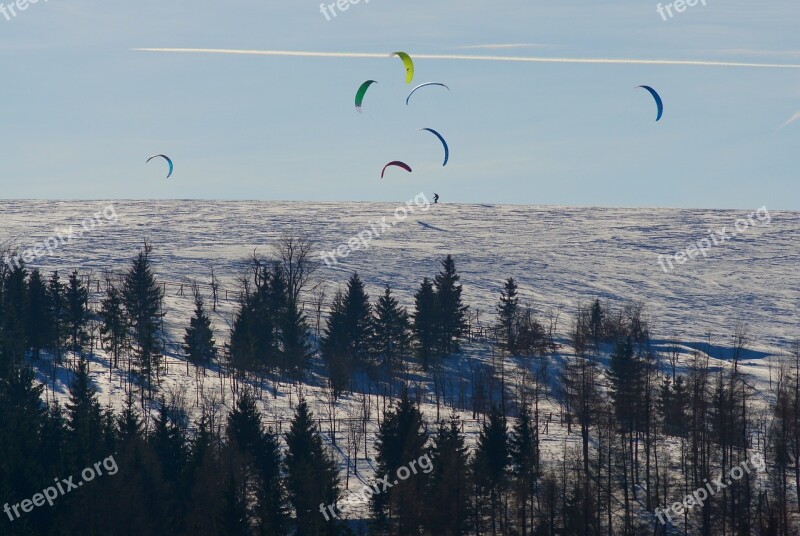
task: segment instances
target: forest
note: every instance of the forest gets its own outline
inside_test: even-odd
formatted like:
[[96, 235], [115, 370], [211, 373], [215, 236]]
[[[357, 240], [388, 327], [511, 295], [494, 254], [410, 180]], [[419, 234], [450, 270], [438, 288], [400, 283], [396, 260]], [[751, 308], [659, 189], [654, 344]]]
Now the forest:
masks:
[[[681, 326], [661, 326], [656, 335], [645, 302], [608, 303], [594, 296], [569, 313], [562, 331], [553, 312], [525, 305], [512, 274], [497, 274], [497, 304], [478, 356], [471, 312], [454, 256], [443, 256], [437, 273], [411, 284], [417, 289], [407, 300], [388, 286], [374, 298], [354, 272], [331, 297], [315, 288], [311, 242], [293, 235], [280, 241], [272, 258], [249, 258], [240, 278], [234, 314], [228, 328], [213, 327], [218, 298], [213, 277], [210, 296], [197, 283], [190, 286], [194, 309], [190, 319], [167, 317], [153, 259], [158, 250], [145, 243], [123, 273], [106, 275], [97, 301], [81, 272], [46, 274], [24, 265], [0, 265], [0, 502], [5, 503], [2, 534], [37, 535], [469, 535], [795, 535], [800, 533], [800, 341], [771, 358], [770, 387], [760, 390], [739, 367], [754, 337], [743, 320], [731, 320], [729, 356], [722, 362], [663, 335]], [[168, 322], [181, 322], [179, 357], [197, 389], [181, 399], [161, 388], [170, 352], [164, 342]], [[357, 516], [337, 507], [350, 493], [351, 461], [368, 456], [367, 437], [374, 434], [373, 478]], [[103, 407], [89, 370], [99, 362], [124, 379], [125, 400]], [[54, 483], [99, 466], [107, 472], [40, 506], [35, 498]], [[291, 390], [292, 420], [280, 429], [267, 419], [264, 409]], [[54, 386], [60, 371], [69, 375], [64, 397], [45, 396], [49, 378]], [[229, 396], [221, 402], [205, 391], [214, 378]], [[360, 401], [359, 411], [344, 412], [343, 400]], [[118, 471], [112, 474], [102, 462], [112, 456]], [[465, 420], [475, 420], [476, 434], [465, 433]], [[471, 363], [467, 374], [453, 364]], [[325, 393], [324, 404], [310, 398]]]

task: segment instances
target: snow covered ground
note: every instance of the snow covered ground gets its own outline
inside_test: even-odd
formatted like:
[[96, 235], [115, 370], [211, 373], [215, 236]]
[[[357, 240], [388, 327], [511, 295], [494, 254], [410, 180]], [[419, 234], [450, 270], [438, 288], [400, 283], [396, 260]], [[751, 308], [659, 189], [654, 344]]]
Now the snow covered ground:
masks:
[[[708, 352], [722, 364], [729, 355], [733, 326], [738, 319], [746, 322], [754, 339], [743, 370], [753, 378], [754, 385], [766, 396], [771, 356], [787, 349], [790, 342], [800, 336], [800, 273], [797, 269], [800, 258], [800, 212], [769, 212], [770, 223], [755, 218], [737, 237], [711, 247], [707, 252], [665, 273], [657, 260], [659, 255], [672, 255], [709, 236], [709, 230], [733, 232], [735, 222], [757, 210], [719, 210], [633, 209], [441, 204], [420, 210], [401, 221], [395, 218], [395, 209], [404, 203], [350, 203], [168, 201], [113, 201], [118, 220], [89, 230], [29, 265], [47, 271], [92, 270], [92, 279], [103, 279], [103, 271], [124, 271], [145, 239], [152, 244], [157, 279], [166, 283], [165, 307], [171, 348], [176, 348], [193, 309], [188, 286], [181, 297], [179, 288], [191, 278], [207, 284], [212, 266], [222, 282], [223, 301], [214, 318], [218, 342], [225, 341], [235, 305], [236, 281], [253, 252], [270, 257], [272, 244], [284, 232], [294, 230], [312, 236], [320, 250], [331, 251], [385, 217], [390, 226], [369, 248], [352, 251], [335, 266], [321, 266], [314, 277], [327, 283], [329, 298], [354, 270], [359, 272], [374, 300], [388, 283], [402, 303], [409, 305], [422, 277], [435, 275], [445, 254], [453, 254], [464, 285], [464, 298], [484, 326], [491, 322], [503, 280], [512, 275], [519, 282], [521, 301], [532, 305], [541, 316], [547, 308], [561, 309], [560, 337], [565, 338], [576, 305], [598, 297], [618, 305], [628, 300], [645, 301], [657, 339], [663, 342], [677, 334], [685, 356], [695, 348]], [[113, 202], [0, 201], [0, 243], [8, 242], [25, 250], [66, 227], [80, 228], [82, 221]], [[191, 406], [196, 400], [195, 374], [173, 353], [164, 391], [183, 395]], [[91, 367], [104, 403], [120, 406], [124, 397], [119, 375], [110, 381], [106, 361], [100, 356]], [[284, 384], [276, 398], [265, 396], [266, 417], [276, 423], [290, 418], [297, 394]], [[555, 418], [543, 440], [545, 449], [555, 456], [562, 451], [565, 432]], [[468, 359], [489, 360], [488, 346], [476, 343], [466, 345], [466, 356], [450, 365], [463, 373]], [[317, 416], [324, 419], [324, 396], [319, 387], [304, 389]], [[209, 393], [222, 387], [216, 374], [209, 372], [203, 387]], [[362, 478], [369, 479], [373, 465], [361, 455], [358, 464]], [[337, 409], [340, 418], [359, 402], [358, 397], [344, 400]], [[423, 410], [432, 421], [436, 407], [424, 398]], [[56, 381], [56, 396], [63, 396], [65, 376]], [[377, 424], [373, 423], [366, 442], [371, 451]], [[467, 421], [464, 428], [474, 436], [479, 424]], [[380, 401], [373, 396], [373, 419]], [[542, 409], [557, 412], [555, 405]]]

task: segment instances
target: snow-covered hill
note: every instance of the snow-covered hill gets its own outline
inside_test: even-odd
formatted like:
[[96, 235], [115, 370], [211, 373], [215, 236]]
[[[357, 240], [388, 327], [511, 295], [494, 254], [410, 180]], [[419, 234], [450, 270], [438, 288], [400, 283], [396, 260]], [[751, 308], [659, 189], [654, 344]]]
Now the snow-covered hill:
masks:
[[[483, 315], [493, 314], [502, 281], [511, 275], [518, 280], [522, 299], [541, 311], [550, 305], [571, 314], [577, 303], [598, 297], [617, 303], [633, 299], [645, 301], [659, 337], [668, 337], [675, 331], [686, 342], [706, 341], [709, 331], [716, 345], [725, 347], [734, 322], [740, 318], [750, 326], [756, 348], [773, 351], [799, 336], [800, 274], [797, 269], [800, 258], [800, 212], [769, 212], [769, 223], [755, 216], [740, 235], [719, 244], [681, 265], [672, 260], [674, 268], [665, 273], [658, 255], [672, 255], [724, 228], [729, 236], [737, 221], [756, 211], [720, 210], [632, 209], [437, 204], [427, 209], [414, 205], [415, 212], [402, 221], [394, 216], [401, 203], [349, 203], [169, 201], [115, 201], [113, 205], [119, 220], [90, 230], [30, 264], [45, 269], [92, 268], [99, 277], [103, 270], [124, 268], [145, 239], [152, 243], [159, 279], [176, 284], [190, 277], [206, 283], [214, 266], [226, 289], [236, 290], [235, 280], [253, 251], [268, 256], [275, 239], [284, 231], [295, 230], [312, 236], [321, 251], [331, 251], [371, 227], [382, 233], [368, 248], [352, 251], [332, 267], [322, 266], [316, 276], [330, 282], [332, 288], [345, 281], [350, 271], [358, 271], [375, 296], [382, 286], [389, 283], [407, 305], [421, 278], [438, 272], [438, 262], [447, 252], [454, 255], [464, 284], [466, 301]], [[56, 228], [81, 228], [81, 221], [107, 206], [109, 202], [0, 201], [0, 241], [10, 241], [24, 249], [53, 235]], [[170, 300], [170, 306], [178, 310], [169, 318], [180, 325], [189, 317], [189, 300]], [[390, 228], [379, 228], [383, 217]]]

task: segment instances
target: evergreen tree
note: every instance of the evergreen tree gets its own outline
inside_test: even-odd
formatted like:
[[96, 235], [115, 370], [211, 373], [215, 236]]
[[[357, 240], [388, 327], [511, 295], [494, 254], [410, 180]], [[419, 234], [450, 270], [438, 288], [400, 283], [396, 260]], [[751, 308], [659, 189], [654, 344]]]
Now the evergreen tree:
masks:
[[69, 341], [68, 349], [73, 352], [80, 354], [83, 350], [84, 346], [88, 339], [87, 331], [88, 315], [87, 307], [88, 301], [88, 292], [81, 282], [77, 271], [73, 271], [68, 280], [68, 285], [66, 291], [67, 319], [68, 323]]
[[195, 311], [193, 316], [190, 320], [190, 324], [185, 331], [183, 348], [192, 363], [199, 366], [208, 366], [216, 357], [217, 350], [215, 344], [213, 330], [211, 326], [211, 321], [205, 311], [203, 301], [198, 290], [194, 295], [195, 305]]
[[425, 533], [449, 536], [465, 535], [469, 527], [470, 517], [470, 474], [468, 468], [468, 450], [465, 443], [465, 438], [460, 429], [461, 423], [457, 416], [453, 415], [448, 423], [440, 422], [430, 449], [429, 459], [432, 467], [425, 496]]
[[47, 286], [38, 269], [33, 269], [30, 275], [28, 285], [28, 305], [26, 321], [26, 330], [28, 345], [32, 352], [34, 361], [39, 359], [43, 348], [47, 347], [52, 337], [51, 332], [53, 323]]
[[511, 471], [514, 477], [514, 485], [517, 498], [519, 523], [522, 528], [522, 533], [526, 535], [528, 524], [528, 505], [533, 510], [540, 473], [540, 461], [539, 438], [538, 430], [531, 418], [530, 408], [527, 404], [523, 404], [520, 414], [509, 439], [509, 451], [511, 467]]
[[589, 323], [589, 330], [596, 347], [599, 343], [599, 342], [603, 335], [603, 326], [605, 321], [606, 315], [605, 311], [601, 304], [600, 300], [596, 298], [591, 308]]
[[287, 305], [282, 319], [280, 339], [282, 347], [281, 369], [287, 373], [291, 379], [300, 380], [311, 365], [310, 361], [313, 354], [308, 338], [309, 330], [305, 314], [299, 310], [296, 303], [290, 301]]
[[[427, 437], [421, 412], [409, 399], [408, 391], [404, 390], [400, 400], [396, 407], [386, 411], [378, 432], [376, 443], [378, 466], [376, 472], [376, 479], [392, 482], [398, 475], [398, 469], [408, 466], [412, 462], [420, 459], [425, 452]], [[423, 507], [419, 500], [424, 494], [426, 482], [423, 474], [417, 474], [372, 497], [371, 507], [374, 515], [376, 528], [380, 531], [388, 531], [393, 534], [417, 534], [423, 521]]]
[[380, 361], [383, 366], [390, 375], [395, 371], [407, 352], [410, 344], [410, 324], [408, 314], [405, 309], [399, 305], [397, 301], [391, 294], [388, 284], [382, 297], [380, 297], [374, 308], [371, 348], [376, 360]]
[[337, 399], [346, 388], [353, 374], [354, 365], [349, 350], [349, 336], [347, 330], [344, 297], [341, 292], [337, 291], [332, 303], [330, 312], [320, 345], [321, 355], [328, 365], [329, 375], [335, 398]]
[[319, 512], [319, 508], [338, 503], [340, 498], [338, 469], [334, 460], [326, 451], [312, 415], [305, 400], [301, 400], [297, 407], [290, 429], [286, 436], [287, 451], [285, 462], [286, 466], [288, 498], [296, 513], [296, 529], [298, 534], [335, 536], [343, 533], [343, 524], [334, 518], [327, 521]]
[[249, 536], [253, 533], [250, 528], [248, 520], [247, 501], [247, 493], [236, 481], [232, 474], [225, 479], [222, 502], [220, 509], [218, 520], [219, 536]]
[[[0, 460], [0, 492], [5, 497], [29, 497], [40, 490], [51, 474], [45, 472], [44, 462], [50, 454], [43, 450], [41, 431], [46, 414], [46, 410], [41, 400], [41, 394], [44, 388], [36, 383], [31, 369], [14, 365], [0, 374]], [[24, 516], [14, 521], [14, 529], [18, 529], [20, 534], [37, 534]], [[3, 520], [5, 527], [8, 522]]]
[[69, 311], [66, 298], [66, 290], [63, 284], [60, 280], [59, 274], [55, 270], [50, 279], [48, 285], [48, 299], [50, 307], [50, 315], [52, 320], [52, 324], [50, 345], [55, 352], [57, 362], [61, 361], [62, 353], [66, 346], [69, 333]]
[[88, 375], [88, 365], [86, 361], [81, 359], [76, 373], [69, 390], [69, 400], [66, 405], [68, 421], [69, 440], [71, 459], [76, 467], [83, 467], [96, 461], [104, 455], [99, 439], [103, 437], [103, 426], [101, 409], [97, 397], [97, 392]]
[[[507, 480], [510, 461], [508, 439], [505, 416], [500, 412], [499, 408], [495, 406], [490, 414], [488, 421], [484, 423], [479, 434], [473, 461], [473, 467], [476, 495], [475, 501], [476, 515], [479, 520], [488, 513], [491, 525], [492, 535], [497, 532], [498, 515], [502, 513], [501, 498], [507, 487]], [[483, 527], [479, 526], [477, 530], [482, 533]]]
[[440, 316], [437, 297], [432, 283], [428, 278], [424, 278], [415, 296], [415, 308], [412, 327], [416, 341], [417, 356], [421, 359], [424, 370], [428, 370], [431, 359], [436, 351], [437, 343], [440, 337]]
[[154, 383], [154, 377], [157, 372], [160, 361], [160, 355], [157, 338], [157, 334], [162, 316], [161, 309], [163, 297], [163, 292], [156, 282], [151, 265], [150, 254], [152, 249], [147, 243], [132, 262], [131, 266], [126, 275], [122, 291], [122, 298], [133, 333], [133, 337], [139, 369], [139, 373], [143, 375], [149, 392], [149, 398], [152, 399]]
[[499, 322], [505, 341], [506, 350], [511, 354], [515, 354], [517, 350], [517, 345], [516, 328], [518, 313], [518, 304], [517, 285], [513, 278], [508, 278], [504, 285], [504, 289], [501, 292], [500, 301], [497, 307]]
[[457, 274], [454, 259], [449, 254], [441, 263], [443, 268], [434, 280], [439, 307], [440, 335], [439, 347], [445, 356], [459, 351], [459, 340], [467, 330], [467, 322], [466, 317], [468, 306], [463, 305], [461, 297], [463, 288], [458, 283], [461, 277]]
[[25, 322], [28, 307], [27, 270], [21, 265], [6, 274], [5, 280], [1, 282], [3, 287], [2, 313], [0, 327], [1, 336], [0, 341], [3, 345], [3, 356], [8, 364], [20, 363], [23, 359], [28, 346], [26, 338], [26, 326]]
[[371, 338], [371, 305], [363, 284], [356, 272], [349, 279], [344, 299], [344, 317], [347, 340], [350, 356], [356, 364], [363, 365], [367, 364], [369, 356], [369, 342]]
[[149, 440], [152, 447], [161, 464], [161, 471], [166, 481], [177, 487], [174, 491], [182, 491], [177, 485], [183, 479], [183, 472], [186, 462], [187, 441], [180, 425], [174, 418], [174, 408], [170, 408], [162, 395], [158, 409], [158, 413], [153, 420], [153, 430]]
[[278, 441], [274, 434], [264, 430], [260, 413], [251, 392], [246, 388], [238, 398], [235, 407], [228, 416], [227, 435], [231, 447], [243, 461], [243, 475], [242, 486], [248, 490], [246, 497], [251, 493], [258, 499], [253, 509], [253, 515], [259, 524], [262, 535], [276, 536], [285, 534], [289, 522], [284, 484], [281, 478], [281, 460]]
[[106, 350], [111, 352], [112, 364], [117, 369], [119, 365], [119, 357], [124, 347], [129, 326], [123, 307], [122, 297], [118, 289], [109, 283], [105, 298], [102, 300], [100, 313], [101, 319], [100, 334], [102, 342]]

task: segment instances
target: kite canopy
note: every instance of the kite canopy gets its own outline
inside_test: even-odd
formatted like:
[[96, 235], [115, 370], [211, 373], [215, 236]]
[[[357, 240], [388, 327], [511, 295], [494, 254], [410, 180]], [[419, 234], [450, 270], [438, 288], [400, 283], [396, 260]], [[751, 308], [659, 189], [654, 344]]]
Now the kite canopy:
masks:
[[390, 56], [398, 56], [403, 62], [406, 69], [406, 83], [410, 84], [412, 82], [414, 75], [414, 66], [412, 58], [408, 54], [404, 52], [393, 52]]
[[415, 92], [421, 88], [428, 86], [440, 86], [450, 90], [450, 88], [444, 84], [442, 83], [436, 83], [432, 82], [430, 83], [425, 83], [417, 86], [411, 91], [406, 100], [406, 104], [408, 105], [411, 97]]
[[361, 85], [358, 90], [355, 98], [355, 102], [356, 110], [360, 113], [361, 111], [363, 100], [368, 89], [371, 85], [378, 82], [373, 80], [368, 80]]
[[433, 134], [439, 139], [443, 146], [445, 153], [443, 167], [447, 165], [449, 158], [449, 148], [443, 136], [439, 133], [433, 129], [429, 128], [422, 128], [417, 130], [422, 130], [427, 131]]
[[403, 162], [399, 161], [392, 161], [385, 166], [382, 171], [381, 178], [383, 178], [385, 173], [386, 169], [390, 167], [399, 167], [407, 171], [408, 172], [412, 172], [412, 169], [408, 165]]
[[646, 85], [642, 85], [637, 87], [647, 90], [653, 97], [656, 103], [658, 111], [657, 116], [656, 122], [660, 120], [663, 114], [663, 102], [659, 94], [651, 87]]
[[166, 178], [169, 178], [173, 172], [174, 167], [173, 164], [172, 160], [167, 156], [162, 154], [158, 154], [152, 156], [147, 159], [146, 163], [149, 163], [152, 159], [157, 158], [161, 158], [165, 159], [169, 166], [169, 172]]

